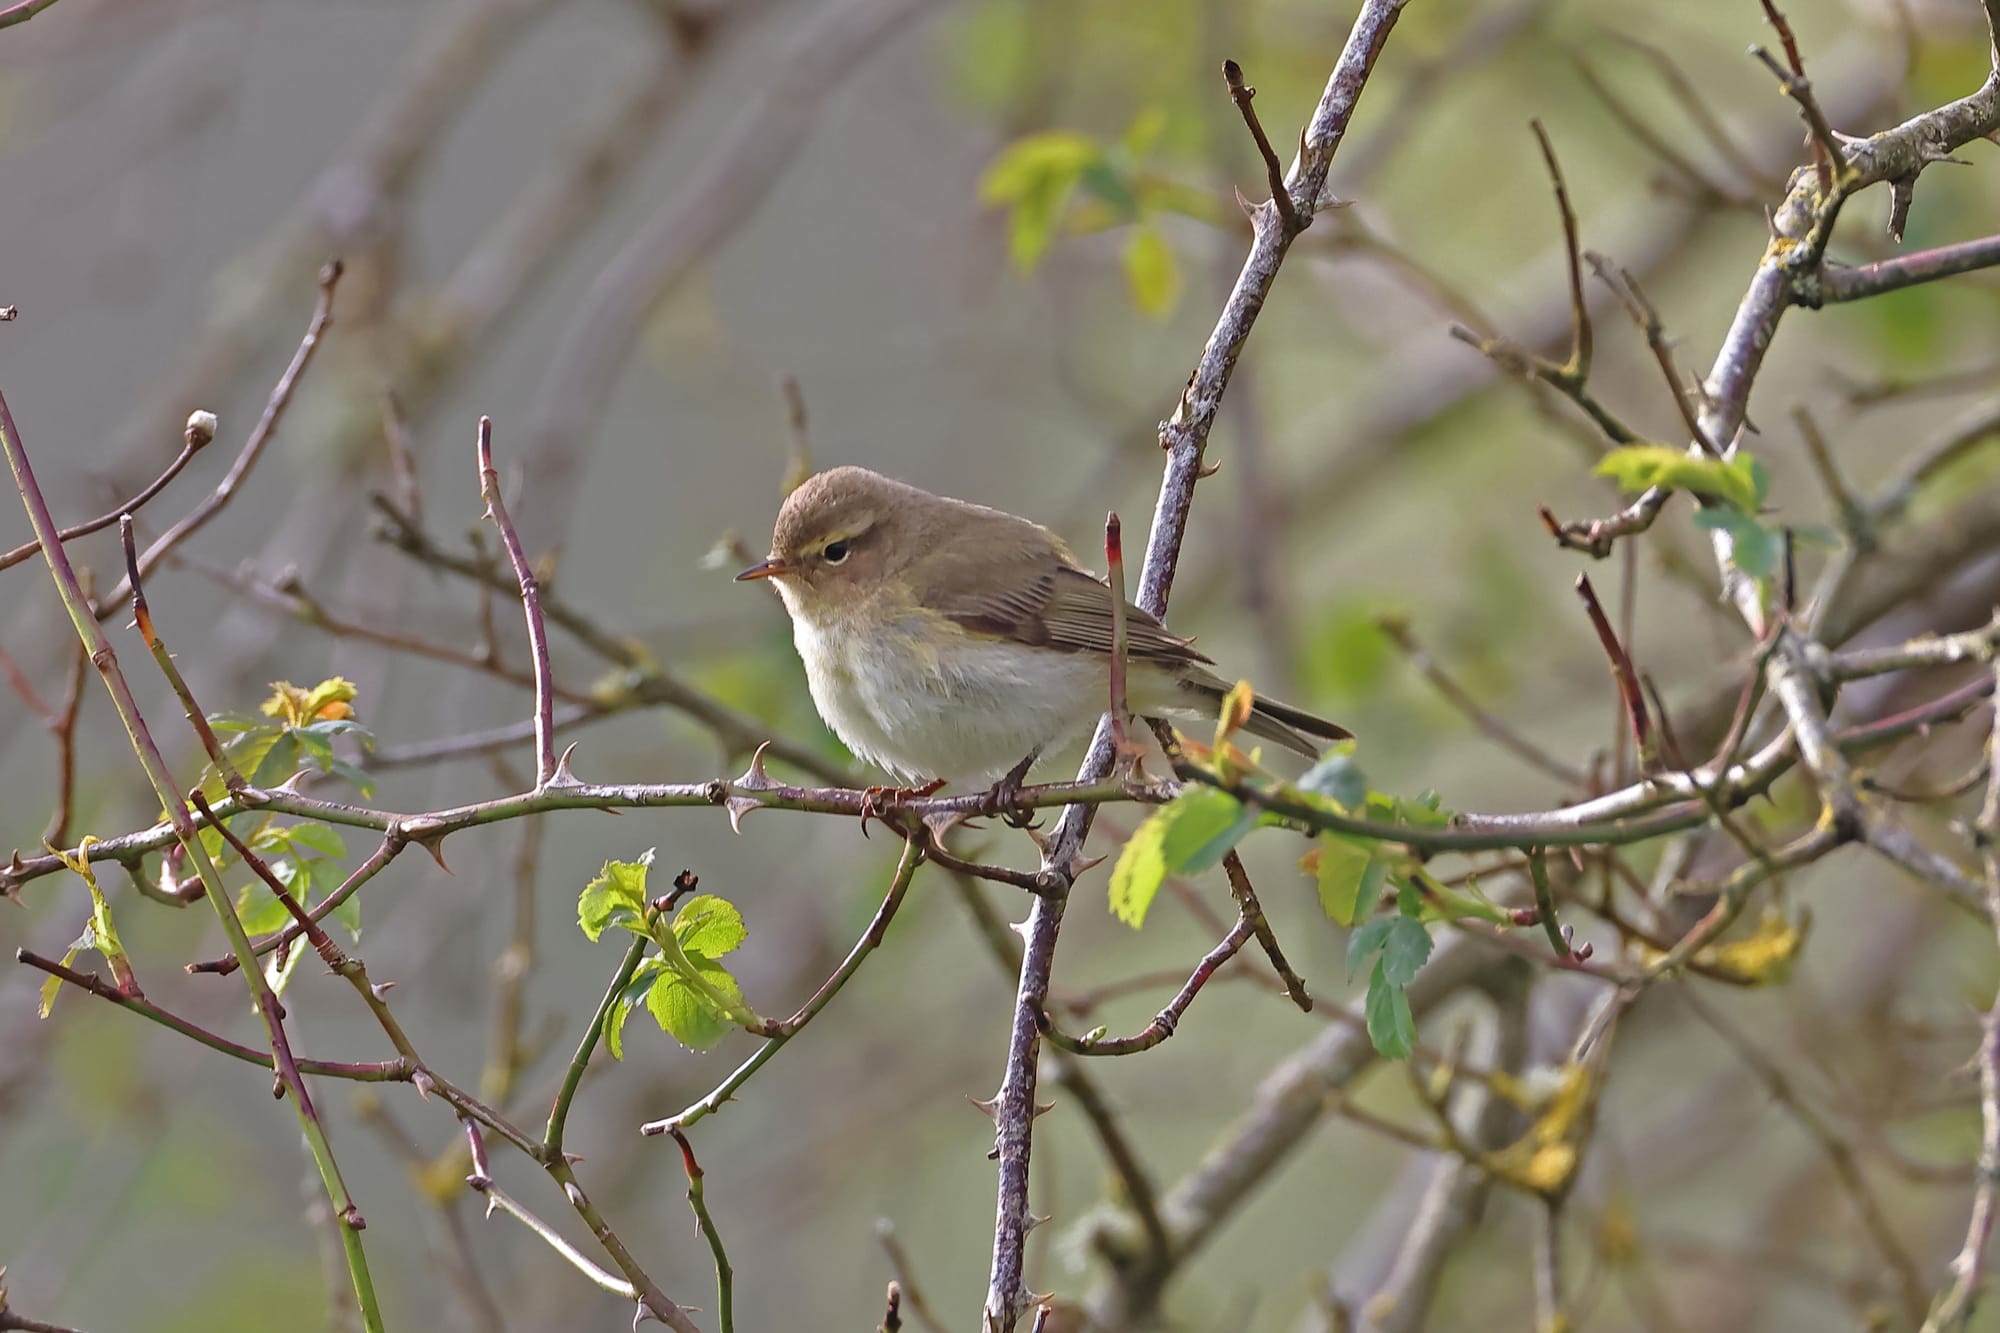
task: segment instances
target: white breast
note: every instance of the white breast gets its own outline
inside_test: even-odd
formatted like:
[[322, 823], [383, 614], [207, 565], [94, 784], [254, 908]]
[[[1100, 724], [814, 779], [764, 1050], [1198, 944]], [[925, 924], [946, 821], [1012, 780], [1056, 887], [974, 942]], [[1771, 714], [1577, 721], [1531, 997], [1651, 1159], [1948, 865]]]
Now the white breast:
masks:
[[1090, 726], [1104, 709], [1109, 687], [1101, 661], [1086, 655], [983, 640], [961, 639], [938, 651], [921, 651], [912, 623], [863, 634], [841, 623], [821, 623], [794, 615], [795, 644], [806, 667], [814, 703], [826, 723], [857, 756], [910, 781], [940, 777], [968, 784], [989, 784], [1036, 748], [1058, 746]]

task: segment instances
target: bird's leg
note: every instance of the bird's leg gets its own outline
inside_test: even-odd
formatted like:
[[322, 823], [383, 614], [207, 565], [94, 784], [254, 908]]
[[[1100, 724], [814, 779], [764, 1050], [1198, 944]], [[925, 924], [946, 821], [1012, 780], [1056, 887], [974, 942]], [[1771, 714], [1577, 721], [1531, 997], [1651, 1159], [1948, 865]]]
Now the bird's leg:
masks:
[[1026, 756], [999, 778], [985, 794], [981, 809], [984, 815], [1001, 817], [1013, 828], [1030, 829], [1038, 826], [1032, 812], [1012, 808], [1019, 799], [1028, 774], [1040, 756], [1043, 747], [1037, 745]]
[[887, 815], [913, 800], [927, 797], [935, 793], [945, 785], [945, 780], [940, 778], [920, 787], [871, 786], [863, 790], [860, 816], [864, 837], [871, 819], [887, 821]]

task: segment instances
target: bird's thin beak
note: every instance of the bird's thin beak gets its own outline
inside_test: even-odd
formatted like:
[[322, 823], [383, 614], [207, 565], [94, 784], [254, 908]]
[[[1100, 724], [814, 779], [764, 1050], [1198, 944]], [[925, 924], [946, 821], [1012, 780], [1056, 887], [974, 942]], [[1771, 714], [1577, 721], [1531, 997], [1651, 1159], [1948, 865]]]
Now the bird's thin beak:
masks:
[[773, 557], [750, 567], [735, 576], [736, 581], [747, 581], [765, 579], [792, 573], [795, 567], [780, 558]]

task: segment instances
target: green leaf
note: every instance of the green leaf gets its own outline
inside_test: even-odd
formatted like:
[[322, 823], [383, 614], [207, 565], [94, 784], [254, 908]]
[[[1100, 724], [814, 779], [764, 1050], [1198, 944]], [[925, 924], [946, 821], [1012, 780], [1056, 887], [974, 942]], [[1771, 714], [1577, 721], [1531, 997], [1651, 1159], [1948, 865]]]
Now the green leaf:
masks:
[[595, 943], [604, 930], [614, 925], [630, 927], [631, 923], [644, 920], [647, 873], [654, 859], [654, 851], [650, 849], [635, 862], [607, 861], [596, 878], [592, 879], [581, 892], [578, 904], [579, 925], [587, 937]]
[[[1096, 224], [1092, 229], [1101, 229], [1112, 221], [1125, 219], [1136, 215], [1137, 201], [1124, 176], [1106, 155], [1101, 155], [1085, 165], [1078, 177], [1078, 184], [1092, 196], [1110, 206], [1108, 219], [1103, 209], [1094, 209], [1087, 220]], [[1078, 218], [1079, 225], [1087, 219]]]
[[1369, 920], [1355, 929], [1350, 936], [1347, 954], [1348, 975], [1350, 979], [1368, 957], [1382, 949], [1393, 927], [1394, 917], [1380, 917]]
[[[38, 1017], [46, 1020], [50, 1015], [55, 1001], [63, 987], [63, 978], [51, 973], [40, 987]], [[96, 949], [96, 940], [90, 927], [87, 923], [83, 932], [69, 947], [62, 960], [63, 967], [71, 967], [78, 953], [86, 949]]]
[[290, 733], [306, 757], [313, 761], [322, 772], [328, 771], [336, 761], [330, 738], [312, 728], [294, 728]]
[[1695, 455], [1666, 445], [1644, 444], [1623, 447], [1610, 452], [1597, 464], [1596, 474], [1614, 478], [1623, 490], [1642, 491], [1657, 486], [1682, 490], [1728, 503], [1746, 514], [1755, 514], [1760, 504], [1759, 465], [1751, 455], [1741, 450], [1727, 460]]
[[1486, 898], [1475, 881], [1468, 882], [1469, 893], [1461, 893], [1440, 884], [1431, 884], [1426, 898], [1424, 918], [1452, 921], [1470, 919], [1481, 920], [1504, 928], [1513, 925], [1512, 914]]
[[606, 1049], [615, 1060], [623, 1061], [622, 1034], [625, 1023], [636, 1006], [633, 1002], [622, 996], [615, 1000], [606, 1014], [603, 1029], [601, 1033]]
[[1385, 977], [1394, 985], [1403, 986], [1410, 983], [1431, 953], [1433, 942], [1431, 935], [1421, 922], [1409, 916], [1399, 915], [1389, 919], [1391, 928], [1385, 939], [1380, 966]]
[[1413, 1051], [1416, 1035], [1415, 1021], [1404, 987], [1386, 980], [1384, 962], [1378, 962], [1371, 976], [1365, 1003], [1365, 1017], [1368, 1034], [1375, 1049], [1387, 1059], [1404, 1059]]
[[1155, 223], [1145, 222], [1132, 228], [1121, 256], [1124, 269], [1134, 303], [1143, 313], [1159, 319], [1170, 313], [1177, 303], [1180, 283], [1176, 257], [1162, 230]]
[[602, 1036], [607, 1049], [615, 1059], [622, 1061], [622, 1029], [631, 1012], [646, 1002], [649, 991], [668, 970], [664, 961], [658, 956], [650, 956], [641, 961], [631, 978], [616, 997], [606, 1015]]
[[1770, 475], [1764, 465], [1753, 456], [1740, 452], [1738, 457], [1748, 459], [1748, 470], [1751, 482], [1754, 503], [1750, 511], [1754, 513], [1762, 510], [1769, 491]]
[[1145, 819], [1123, 846], [1110, 878], [1109, 907], [1113, 915], [1135, 929], [1142, 927], [1147, 912], [1167, 873], [1162, 848], [1168, 828], [1163, 809]]
[[1121, 146], [1133, 162], [1143, 161], [1158, 141], [1168, 122], [1168, 113], [1162, 106], [1150, 105], [1139, 111], [1121, 139]]
[[[317, 904], [328, 897], [345, 882], [346, 873], [340, 863], [327, 859], [315, 859], [306, 863], [314, 890], [310, 900]], [[357, 893], [349, 896], [331, 912], [332, 919], [346, 929], [352, 939], [358, 940], [361, 933], [361, 895]]]
[[[63, 979], [59, 976], [50, 974], [41, 985], [39, 993], [38, 1018], [47, 1019], [52, 1012], [53, 1005], [63, 986]], [[71, 966], [78, 950], [73, 948], [65, 954], [62, 962], [65, 967]]]
[[346, 856], [346, 847], [340, 835], [328, 826], [312, 823], [299, 823], [287, 827], [281, 831], [288, 840], [298, 846], [306, 848], [337, 860]]
[[[238, 896], [237, 911], [244, 930], [251, 935], [265, 934], [281, 929], [294, 918], [260, 877], [253, 877]], [[265, 862], [276, 877], [292, 892], [295, 899], [305, 902], [304, 891], [311, 881], [293, 857], [273, 857]]]
[[1161, 851], [1167, 874], [1197, 873], [1213, 866], [1258, 822], [1256, 812], [1246, 811], [1232, 795], [1211, 787], [1193, 785], [1155, 815], [1166, 825]]
[[1699, 511], [1694, 518], [1697, 526], [1712, 531], [1726, 531], [1732, 540], [1732, 560], [1738, 569], [1753, 578], [1766, 578], [1773, 572], [1783, 554], [1783, 533], [1767, 528], [1756, 520], [1735, 509], [1712, 507]]
[[980, 178], [978, 189], [980, 202], [991, 205], [1016, 203], [1045, 180], [1053, 178], [1074, 180], [1087, 164], [1102, 155], [1102, 148], [1089, 136], [1077, 131], [1051, 130], [1025, 135], [1000, 150]]
[[1050, 131], [1028, 135], [1000, 150], [979, 181], [979, 197], [984, 204], [1010, 206], [1010, 252], [1016, 267], [1025, 272], [1032, 270], [1048, 247], [1063, 210], [1085, 170], [1103, 158], [1103, 149], [1088, 136], [1072, 131]]
[[1368, 790], [1365, 778], [1354, 758], [1352, 742], [1341, 742], [1334, 750], [1311, 767], [1299, 780], [1297, 785], [1301, 788], [1327, 797], [1344, 811], [1353, 811], [1362, 807], [1367, 800]]
[[347, 761], [335, 759], [326, 771], [350, 784], [364, 797], [372, 797], [375, 791], [375, 781], [365, 772]]
[[1330, 919], [1343, 926], [1351, 926], [1355, 920], [1359, 903], [1372, 900], [1379, 893], [1385, 865], [1375, 854], [1376, 845], [1368, 841], [1329, 833], [1320, 836], [1317, 887], [1320, 904]]
[[737, 948], [746, 937], [747, 931], [741, 914], [730, 902], [713, 895], [699, 895], [688, 900], [677, 913], [673, 926], [674, 933], [683, 950], [691, 955], [698, 954], [711, 959], [723, 956]]
[[[662, 1028], [689, 1049], [700, 1050], [716, 1044], [737, 1024], [729, 1012], [717, 1004], [714, 996], [677, 972], [668, 971], [647, 991], [647, 1007]], [[741, 991], [732, 975], [718, 963], [697, 956], [691, 959], [701, 978], [723, 1001], [739, 1010], [745, 1008]]]

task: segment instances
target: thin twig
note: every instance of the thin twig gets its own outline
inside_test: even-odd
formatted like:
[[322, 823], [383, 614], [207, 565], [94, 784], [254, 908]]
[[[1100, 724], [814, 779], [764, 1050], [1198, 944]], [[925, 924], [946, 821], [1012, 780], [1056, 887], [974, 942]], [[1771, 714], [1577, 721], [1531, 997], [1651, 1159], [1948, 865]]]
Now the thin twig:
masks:
[[1571, 351], [1562, 371], [1580, 384], [1587, 381], [1592, 358], [1593, 334], [1582, 282], [1578, 225], [1555, 152], [1545, 129], [1538, 118], [1530, 122], [1550, 177], [1562, 225], [1571, 303]]
[[1778, 32], [1790, 69], [1780, 65], [1764, 48], [1752, 46], [1751, 51], [1778, 79], [1785, 93], [1797, 103], [1809, 130], [1819, 191], [1822, 196], [1830, 196], [1834, 188], [1836, 172], [1844, 166], [1840, 144], [1830, 127], [1806, 76], [1800, 52], [1788, 21], [1772, 0], [1761, 0], [1767, 21]]
[[538, 581], [507, 511], [491, 452], [491, 419], [483, 415], [478, 421], [477, 448], [480, 493], [486, 507], [484, 516], [494, 522], [516, 575], [525, 616], [535, 683], [535, 729], [537, 764], [537, 790], [559, 780], [554, 741], [552, 667]]
[[185, 717], [229, 791], [238, 792], [246, 786], [245, 780], [229, 758], [156, 629], [145, 594], [135, 544], [132, 517], [128, 513], [118, 519], [125, 558], [135, 626], [182, 706]]
[[1843, 302], [1863, 299], [1968, 272], [2000, 265], [2000, 234], [1922, 251], [1854, 267], [1829, 267], [1821, 276], [1818, 293], [1825, 302]]
[[613, 1006], [636, 970], [650, 942], [646, 935], [635, 935], [604, 993], [567, 1067], [543, 1134], [541, 1156], [545, 1162], [561, 1161], [568, 1113], [589, 1061], [599, 1041]]
[[687, 1138], [679, 1129], [673, 1129], [672, 1134], [681, 1151], [684, 1169], [688, 1182], [687, 1197], [700, 1229], [711, 1250], [717, 1279], [717, 1315], [722, 1333], [734, 1333], [733, 1294], [733, 1268], [705, 1200], [704, 1172], [698, 1163]]
[[[2000, 995], [1982, 1017], [1981, 1039], [1976, 1058], [1982, 1127], [1972, 1203], [1964, 1242], [1950, 1264], [1952, 1283], [1933, 1306], [1922, 1333], [1942, 1333], [1967, 1326], [1981, 1293], [1991, 1236], [2000, 1213]], [[1988, 786], [1972, 828], [1973, 840], [1980, 853], [1990, 911], [2000, 923], [2000, 706], [1996, 708], [1987, 746]], [[2000, 63], [2000, 19], [1996, 19], [1996, 61]]]
[[1265, 132], [1253, 106], [1256, 89], [1245, 84], [1242, 68], [1231, 58], [1223, 63], [1223, 75], [1232, 101], [1239, 111], [1255, 143], [1266, 172], [1271, 198], [1287, 234], [1295, 234], [1307, 224], [1301, 220], [1286, 184], [1284, 169]]
[[[29, 20], [51, 7], [57, 0], [17, 0], [16, 3], [0, 11], [0, 28], [11, 27]], [[21, 1327], [29, 1327], [32, 1325], [17, 1325]], [[14, 317], [10, 314], [6, 317], [10, 319]], [[7, 310], [12, 311], [11, 305]]]
[[1302, 979], [1292, 968], [1283, 953], [1237, 850], [1233, 848], [1223, 856], [1223, 869], [1243, 921], [1248, 924], [1293, 1003], [1303, 1012], [1312, 1012], [1314, 1002]]
[[599, 1288], [632, 1301], [641, 1300], [635, 1285], [604, 1270], [580, 1252], [549, 1224], [538, 1217], [489, 1180], [482, 1187], [474, 1186], [488, 1201], [487, 1213], [489, 1217], [496, 1211], [503, 1212], [523, 1223], [546, 1244]]
[[1575, 586], [1611, 668], [1643, 764], [1650, 760], [1653, 750], [1648, 711], [1631, 658], [1610, 624], [1586, 575], [1578, 574]]
[[1199, 961], [1180, 990], [1143, 1030], [1129, 1037], [1113, 1038], [1091, 1035], [1080, 1038], [1070, 1036], [1057, 1028], [1045, 1010], [1040, 1017], [1042, 1035], [1059, 1048], [1080, 1056], [1113, 1056], [1133, 1054], [1152, 1048], [1174, 1034], [1184, 1013], [1216, 970], [1237, 954], [1254, 933], [1248, 920], [1240, 918], [1226, 936]]
[[[58, 765], [56, 806], [44, 833], [44, 845], [66, 845], [75, 802], [76, 774], [76, 733], [89, 657], [88, 646], [80, 638], [70, 659], [70, 667], [61, 708], [51, 727], [57, 743]], [[90, 580], [86, 577], [82, 586], [86, 597], [91, 594]]]
[[1596, 276], [1616, 295], [1645, 337], [1665, 380], [1690, 437], [1702, 451], [1712, 457], [1721, 457], [1721, 451], [1702, 431], [1696, 407], [1677, 367], [1673, 347], [1657, 308], [1645, 294], [1632, 274], [1603, 255], [1591, 251], [1585, 255]]
[[1112, 651], [1108, 670], [1109, 688], [1109, 710], [1114, 744], [1121, 753], [1129, 750], [1130, 744], [1127, 734], [1127, 683], [1129, 634], [1126, 607], [1126, 585], [1121, 523], [1117, 514], [1113, 511], [1106, 516], [1104, 544], [1111, 594], [1112, 620]]
[[[136, 513], [170, 484], [202, 448], [213, 440], [216, 422], [213, 414], [204, 411], [191, 414], [184, 430], [182, 449], [157, 478], [130, 499], [94, 519], [61, 530], [60, 539], [65, 542], [100, 530], [118, 522], [121, 516]], [[31, 540], [0, 555], [0, 571], [31, 557], [40, 550], [40, 540]]]
[[889, 1260], [895, 1280], [890, 1283], [891, 1310], [898, 1304], [897, 1297], [923, 1325], [927, 1333], [946, 1333], [945, 1327], [932, 1310], [914, 1279], [910, 1262], [891, 1223], [885, 1218], [877, 1221], [877, 1236]]
[[[244, 478], [260, 458], [291, 401], [298, 384], [312, 360], [332, 319], [332, 298], [345, 266], [336, 258], [320, 269], [318, 302], [298, 349], [275, 385], [261, 415], [235, 460], [208, 496], [146, 548], [137, 563], [140, 574], [148, 576], [165, 555], [207, 524], [231, 499]], [[130, 592], [123, 582], [109, 592], [96, 613], [100, 620], [107, 618]]]
[[905, 896], [923, 857], [922, 844], [915, 837], [907, 841], [887, 893], [870, 924], [837, 969], [791, 1017], [769, 1024], [761, 1034], [767, 1039], [764, 1045], [708, 1094], [673, 1116], [641, 1125], [641, 1133], [650, 1136], [668, 1132], [675, 1135], [721, 1108], [756, 1072], [831, 1002], [865, 960], [881, 943]]

